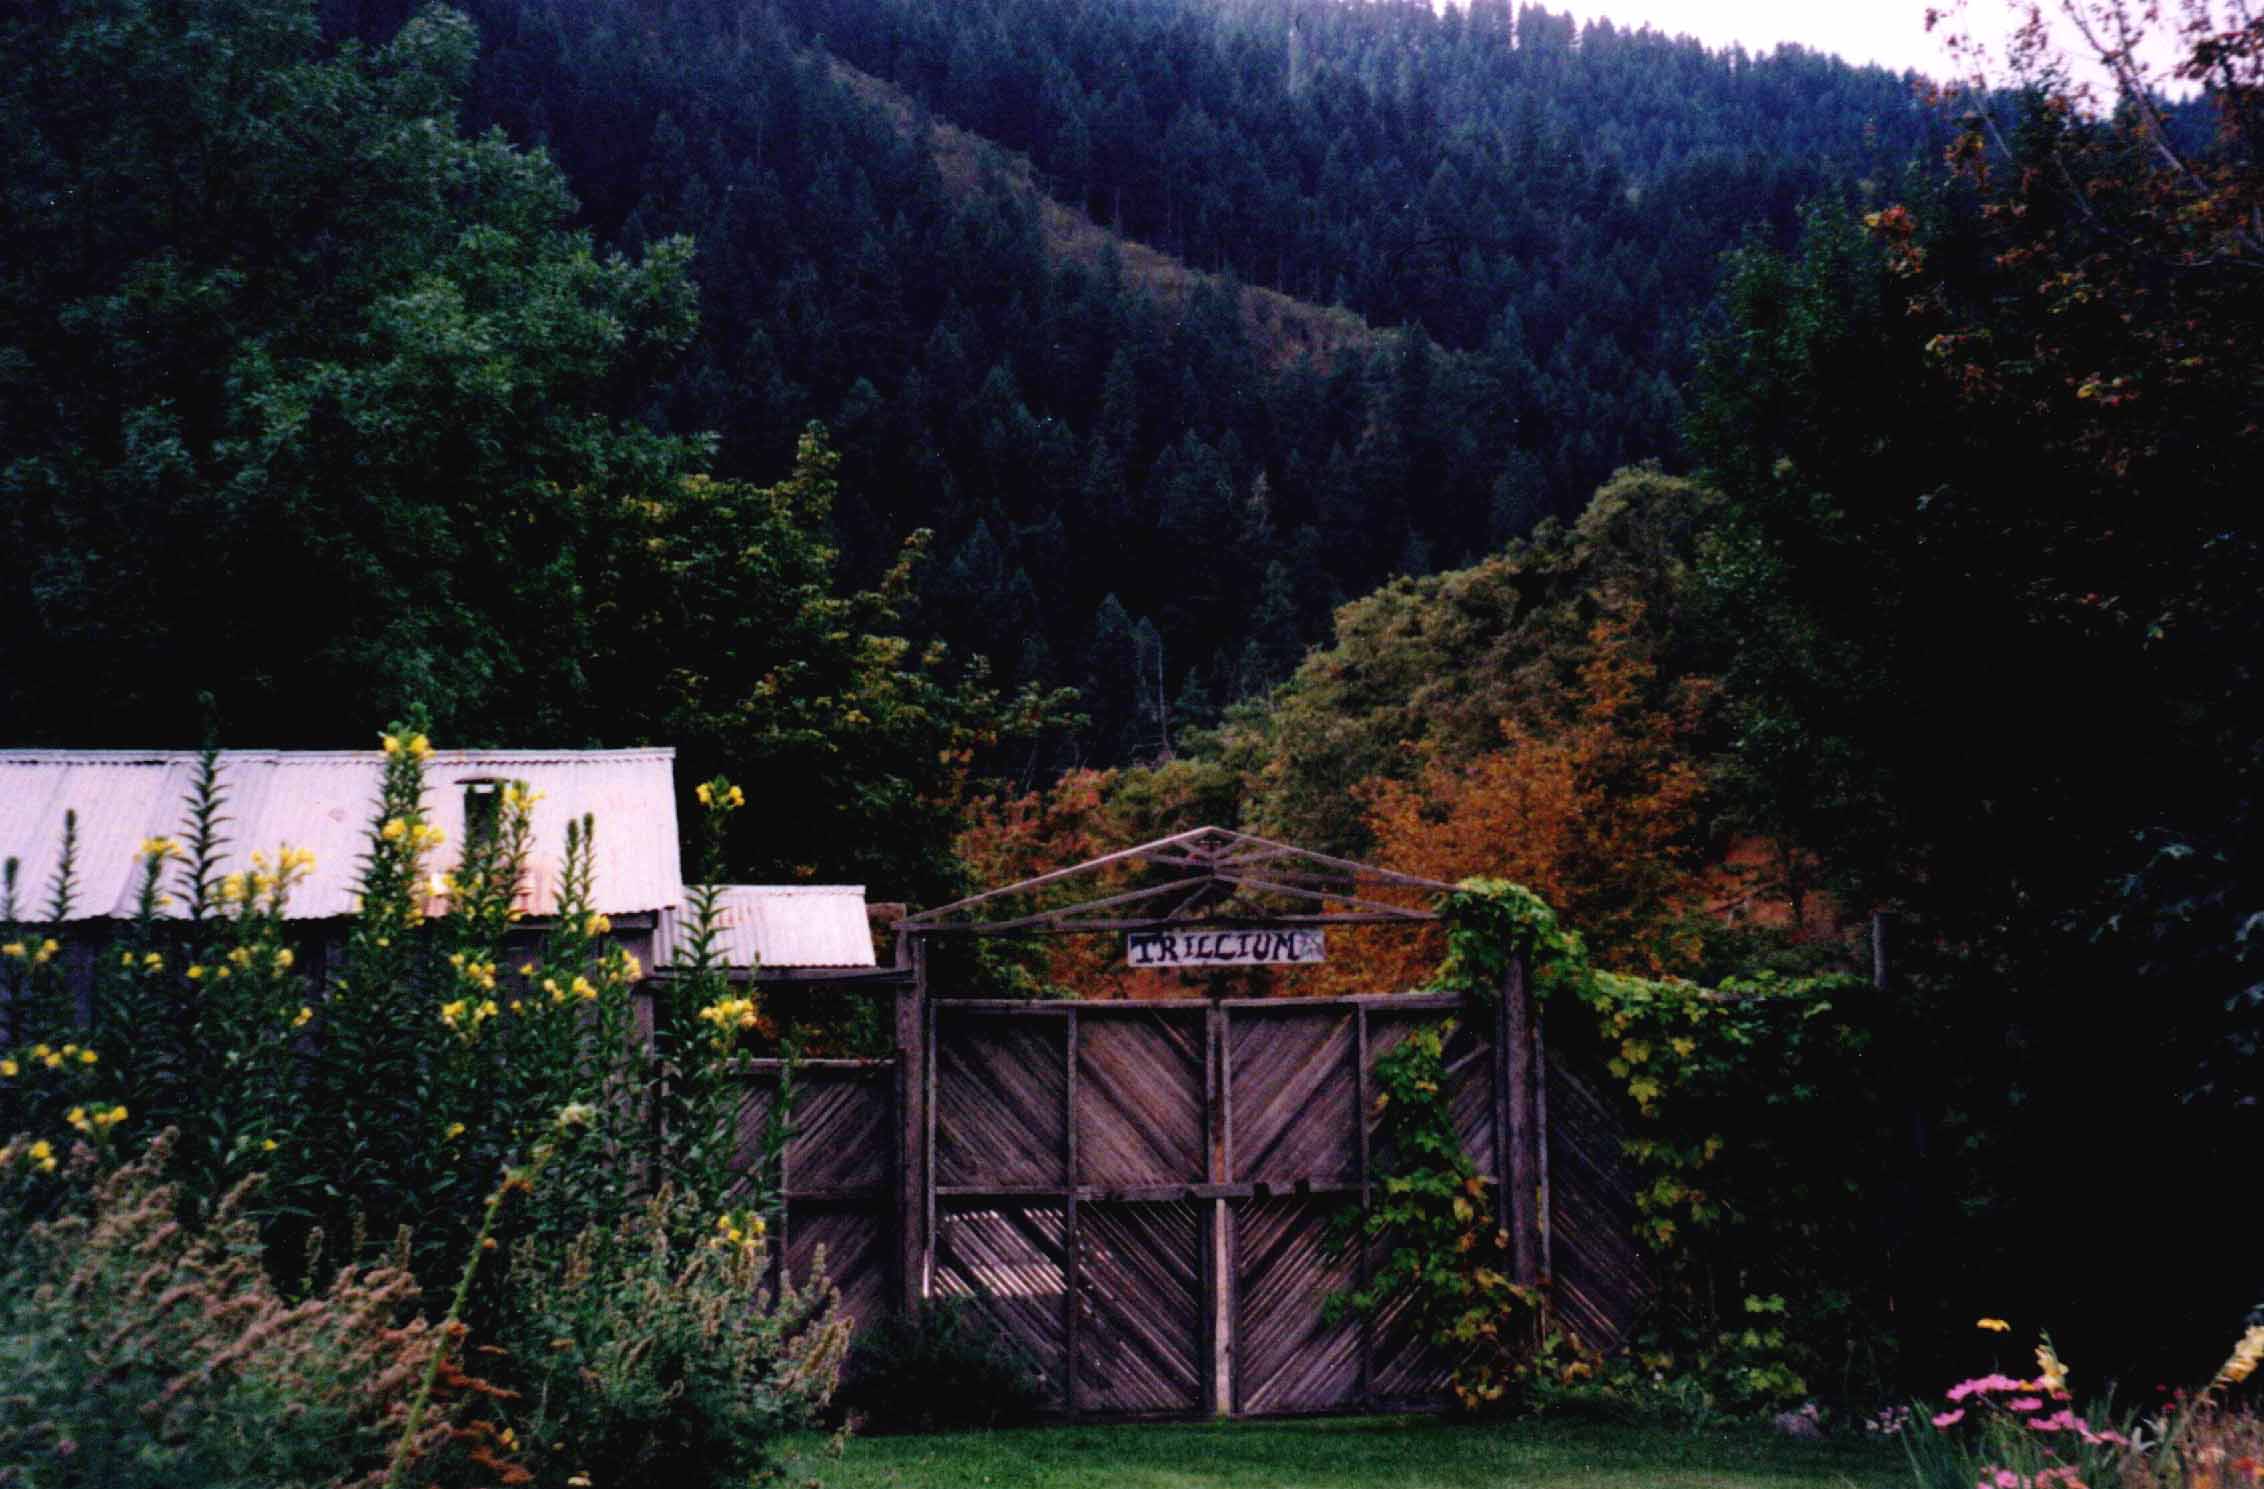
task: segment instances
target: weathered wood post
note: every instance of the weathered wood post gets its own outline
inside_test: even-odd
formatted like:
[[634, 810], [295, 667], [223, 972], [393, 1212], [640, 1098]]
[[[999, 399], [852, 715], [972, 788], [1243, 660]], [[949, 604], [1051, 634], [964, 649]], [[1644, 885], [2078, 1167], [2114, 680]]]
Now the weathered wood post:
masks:
[[1536, 1036], [1536, 1016], [1524, 956], [1512, 957], [1501, 987], [1497, 1037], [1497, 1128], [1502, 1174], [1501, 1217], [1510, 1239], [1512, 1280], [1521, 1285], [1536, 1285], [1542, 1276], [1540, 1198], [1542, 1137], [1537, 1094], [1541, 1077]]
[[896, 1217], [898, 1305], [907, 1315], [918, 1310], [924, 1298], [926, 1279], [928, 1195], [927, 1053], [927, 958], [924, 938], [901, 927], [897, 932], [896, 964], [912, 974], [896, 988], [894, 1003], [894, 1037], [896, 1066], [897, 1130]]

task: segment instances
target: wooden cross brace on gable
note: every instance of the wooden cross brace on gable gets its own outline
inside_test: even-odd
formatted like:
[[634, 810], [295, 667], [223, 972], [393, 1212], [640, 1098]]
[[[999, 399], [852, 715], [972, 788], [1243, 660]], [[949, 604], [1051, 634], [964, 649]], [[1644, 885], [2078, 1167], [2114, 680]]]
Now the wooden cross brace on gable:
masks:
[[[1454, 886], [1208, 825], [942, 905], [897, 923], [903, 932], [993, 934], [1134, 931], [1186, 926], [1290, 926], [1428, 922], [1438, 918], [1432, 910], [1409, 908], [1373, 896], [1378, 887], [1414, 888], [1442, 894]], [[1026, 909], [1030, 895], [1081, 879], [1118, 880], [1127, 875], [1143, 882], [1098, 897], [1043, 909]]]

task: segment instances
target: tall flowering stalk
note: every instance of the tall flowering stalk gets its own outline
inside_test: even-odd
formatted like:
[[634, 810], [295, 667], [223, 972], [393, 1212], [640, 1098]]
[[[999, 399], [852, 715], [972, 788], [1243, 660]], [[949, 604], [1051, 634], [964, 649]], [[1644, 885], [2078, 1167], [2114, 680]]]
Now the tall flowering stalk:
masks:
[[[2264, 1363], [2264, 1325], [2249, 1327], [2207, 1386], [2192, 1395], [2181, 1392], [2161, 1415], [2141, 1420], [2134, 1412], [2113, 1423], [2105, 1403], [2081, 1410], [2073, 1403], [2069, 1371], [2046, 1336], [2034, 1349], [2035, 1374], [2017, 1377], [1994, 1371], [1951, 1386], [1938, 1410], [1915, 1409], [1902, 1438], [1915, 1478], [1924, 1489], [2165, 1489], [2264, 1482], [2264, 1429], [2251, 1414], [2226, 1415], [2225, 1399]], [[1983, 1318], [1977, 1327], [2000, 1334], [2010, 1328], [2002, 1319]]]

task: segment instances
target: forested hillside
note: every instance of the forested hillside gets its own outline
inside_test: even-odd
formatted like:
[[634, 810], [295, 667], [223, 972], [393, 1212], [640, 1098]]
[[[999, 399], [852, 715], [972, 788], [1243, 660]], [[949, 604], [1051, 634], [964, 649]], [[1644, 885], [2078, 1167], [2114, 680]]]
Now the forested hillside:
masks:
[[[716, 432], [719, 474], [775, 478], [807, 420], [826, 422], [844, 460], [835, 524], [851, 574], [872, 575], [914, 527], [936, 532], [917, 620], [1009, 681], [1080, 686], [1092, 726], [1053, 745], [1041, 765], [1144, 757], [1282, 677], [1340, 604], [1389, 576], [1469, 561], [1550, 515], [1569, 519], [1613, 468], [1641, 458], [1681, 460], [1682, 381], [1723, 251], [1752, 236], [1789, 244], [1801, 202], [1821, 192], [1859, 201], [1888, 183], [1927, 136], [1908, 80], [1793, 51], [1760, 60], [1528, 10], [1338, 5], [785, 3], [633, 6], [613, 0], [472, 0], [483, 48], [464, 119], [553, 153], [599, 242], [633, 251], [678, 232], [695, 238], [701, 324], [686, 354], [639, 401], [639, 416], [674, 433]], [[1262, 287], [1351, 314], [1313, 356], [1247, 302]], [[1031, 167], [982, 172], [929, 147], [926, 119], [1027, 155]], [[330, 6], [333, 32], [386, 37], [407, 8], [393, 1]], [[1071, 251], [1058, 225], [1066, 214], [1123, 234], [1119, 252]], [[885, 97], [828, 62], [835, 58], [897, 88]]]

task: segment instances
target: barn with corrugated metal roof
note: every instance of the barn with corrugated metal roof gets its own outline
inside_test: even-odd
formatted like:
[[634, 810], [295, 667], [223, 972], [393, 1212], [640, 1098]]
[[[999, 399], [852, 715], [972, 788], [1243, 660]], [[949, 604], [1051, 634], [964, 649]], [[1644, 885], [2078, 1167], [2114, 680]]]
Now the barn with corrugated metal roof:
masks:
[[[536, 793], [533, 839], [520, 901], [531, 935], [556, 908], [566, 826], [588, 815], [596, 822], [592, 906], [612, 921], [613, 935], [649, 968], [665, 968], [682, 942], [686, 912], [672, 748], [589, 751], [436, 750], [425, 762], [427, 820], [458, 844], [487, 797], [507, 782], [523, 782]], [[141, 844], [153, 836], [181, 837], [201, 758], [197, 751], [0, 750], [0, 857], [21, 865], [16, 919], [44, 921], [70, 815], [75, 814], [75, 892], [62, 920], [101, 940], [97, 923], [131, 917], [139, 891]], [[386, 762], [381, 751], [232, 751], [217, 756], [224, 817], [220, 873], [249, 868], [251, 853], [291, 847], [313, 853], [313, 869], [288, 902], [288, 919], [304, 924], [338, 920], [351, 913]], [[862, 886], [724, 886], [717, 948], [734, 972], [768, 981], [876, 974], [878, 967]], [[306, 939], [319, 958], [325, 937], [311, 924]]]

